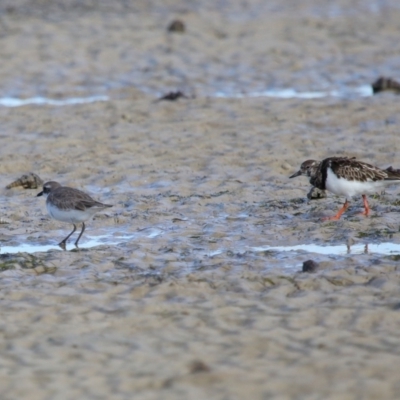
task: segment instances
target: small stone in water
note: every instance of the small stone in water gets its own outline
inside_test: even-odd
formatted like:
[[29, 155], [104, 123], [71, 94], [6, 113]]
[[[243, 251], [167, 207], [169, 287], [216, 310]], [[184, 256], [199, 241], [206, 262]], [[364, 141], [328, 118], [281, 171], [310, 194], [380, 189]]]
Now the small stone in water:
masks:
[[185, 24], [182, 21], [178, 20], [173, 20], [168, 27], [168, 31], [171, 32], [176, 32], [181, 33], [185, 32], [186, 26], [185, 28]]
[[315, 200], [320, 199], [328, 197], [327, 196], [325, 191], [320, 189], [316, 187], [312, 187], [308, 194], [307, 193], [307, 198], [310, 200]]
[[311, 259], [304, 262], [303, 263], [302, 271], [305, 272], [314, 272], [318, 269], [319, 265], [318, 263]]

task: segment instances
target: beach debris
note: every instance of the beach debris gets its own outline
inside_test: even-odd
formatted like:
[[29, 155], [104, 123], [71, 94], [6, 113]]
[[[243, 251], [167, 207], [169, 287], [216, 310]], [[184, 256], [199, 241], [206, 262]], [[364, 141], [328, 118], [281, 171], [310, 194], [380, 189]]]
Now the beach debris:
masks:
[[320, 199], [328, 197], [327, 196], [326, 191], [318, 188], [316, 187], [312, 187], [310, 191], [308, 192], [307, 197], [310, 200], [316, 200]]
[[313, 260], [312, 261], [311, 259], [304, 262], [303, 263], [302, 272], [309, 272], [307, 273], [317, 272], [315, 271], [319, 268], [319, 264]]
[[56, 271], [56, 267], [52, 264], [50, 265], [46, 264], [42, 257], [27, 253], [21, 252], [16, 254], [0, 254], [0, 271], [19, 269], [29, 269], [39, 275], [46, 273], [53, 273]]
[[169, 33], [170, 32], [179, 33], [184, 33], [186, 29], [185, 23], [180, 20], [173, 20], [169, 25], [167, 29]]
[[171, 91], [156, 100], [157, 101], [164, 101], [162, 100], [171, 101], [175, 101], [179, 99], [180, 98], [188, 98], [183, 92], [179, 91]]
[[372, 87], [373, 93], [376, 94], [383, 91], [392, 91], [398, 94], [400, 94], [400, 83], [391, 78], [385, 77], [380, 77], [371, 85]]
[[22, 187], [25, 189], [35, 189], [39, 188], [43, 185], [44, 181], [36, 174], [32, 172], [31, 172], [21, 176], [21, 177], [6, 186], [6, 189], [10, 189], [16, 187]]

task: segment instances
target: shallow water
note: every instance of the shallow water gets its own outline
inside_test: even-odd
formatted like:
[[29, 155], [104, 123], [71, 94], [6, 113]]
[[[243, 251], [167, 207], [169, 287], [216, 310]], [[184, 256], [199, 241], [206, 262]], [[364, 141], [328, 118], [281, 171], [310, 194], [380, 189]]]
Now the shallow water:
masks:
[[[0, 246], [0, 254], [13, 254], [23, 252], [30, 253], [45, 252], [54, 250], [63, 251], [56, 243], [52, 244], [44, 244], [22, 243], [22, 244], [11, 246]], [[99, 236], [93, 237], [88, 236], [83, 240], [79, 243], [79, 248], [83, 248], [87, 249], [103, 245], [117, 245], [122, 242], [132, 238], [132, 236], [128, 236], [114, 237], [110, 235], [103, 235]], [[75, 249], [77, 247], [73, 246], [73, 241], [67, 245], [67, 250]]]
[[252, 247], [251, 250], [258, 252], [270, 251], [285, 252], [303, 252], [327, 255], [363, 254], [374, 254], [389, 255], [400, 254], [400, 244], [395, 243], [385, 242], [386, 243], [372, 244], [357, 244], [350, 246], [344, 244], [340, 245], [327, 245], [303, 244], [292, 246], [270, 246]]
[[[298, 263], [287, 263], [288, 258], [287, 253], [295, 252], [300, 255], [305, 254], [316, 254], [328, 256], [337, 256], [367, 254], [392, 255], [400, 254], [400, 244], [391, 242], [382, 242], [380, 243], [358, 243], [350, 246], [347, 244], [331, 244], [323, 245], [310, 243], [287, 246], [247, 246], [239, 250], [235, 246], [210, 250], [203, 249], [203, 248], [195, 250], [193, 254], [194, 258], [197, 256], [206, 257], [210, 259], [217, 257], [225, 258], [225, 255], [234, 252], [236, 255], [243, 256], [249, 251], [253, 253], [273, 252], [275, 260], [286, 260], [282, 267], [286, 269], [297, 269]], [[89, 249], [104, 245], [109, 246], [114, 246], [130, 244], [142, 238], [154, 239], [162, 235], [166, 232], [174, 228], [149, 227], [143, 228], [132, 233], [121, 234], [121, 232], [130, 230], [122, 228], [116, 229], [109, 229], [106, 233], [95, 236], [85, 236], [80, 240], [79, 248]], [[32, 254], [37, 252], [58, 251], [62, 251], [57, 243], [45, 244], [25, 243], [20, 244], [0, 246], [0, 254], [13, 254], [23, 252]], [[72, 240], [68, 242], [67, 250], [72, 250], [76, 248]], [[63, 237], [61, 232], [58, 236]]]
[[[79, 248], [89, 249], [104, 245], [109, 246], [117, 246], [121, 244], [125, 244], [140, 238], [147, 238], [151, 239], [155, 238], [163, 233], [162, 229], [155, 227], [150, 227], [131, 234], [120, 234], [121, 230], [110, 229], [107, 233], [95, 236], [85, 235], [82, 238], [79, 243]], [[63, 251], [56, 242], [49, 244], [38, 244], [25, 242], [20, 244], [12, 245], [6, 245], [0, 246], [0, 254], [14, 254], [22, 252], [33, 254], [39, 252], [44, 252], [56, 250]], [[67, 243], [66, 250], [72, 250], [76, 249], [74, 242], [75, 238], [71, 238]], [[59, 234], [60, 238], [66, 232], [64, 232]]]
[[103, 96], [94, 96], [75, 98], [58, 99], [54, 99], [43, 97], [35, 97], [23, 99], [18, 98], [6, 97], [0, 98], [0, 106], [11, 107], [17, 107], [35, 104], [36, 105], [44, 105], [61, 106], [81, 104], [92, 103], [102, 101], [108, 101], [110, 97], [102, 95]]
[[313, 99], [329, 97], [338, 97], [342, 98], [355, 97], [367, 97], [373, 95], [372, 89], [370, 85], [364, 85], [354, 88], [347, 88], [339, 90], [321, 91], [308, 91], [300, 92], [292, 88], [282, 89], [275, 89], [256, 92], [238, 93], [234, 93], [219, 91], [215, 93], [215, 97], [230, 98], [264, 97], [288, 99], [294, 98], [303, 99]]
[[[373, 95], [372, 89], [370, 85], [365, 85], [355, 88], [348, 88], [339, 90], [323, 91], [308, 91], [300, 92], [292, 88], [284, 89], [275, 89], [260, 91], [237, 93], [226, 91], [219, 91], [214, 94], [214, 97], [221, 98], [244, 98], [265, 97], [285, 99], [297, 98], [300, 99], [315, 99], [329, 97], [338, 97], [342, 98], [357, 97], [367, 97]], [[40, 105], [63, 106], [110, 101], [110, 97], [106, 95], [93, 96], [61, 99], [53, 99], [39, 96], [23, 99], [19, 98], [7, 97], [0, 98], [0, 106], [9, 107], [19, 107], [29, 105]]]

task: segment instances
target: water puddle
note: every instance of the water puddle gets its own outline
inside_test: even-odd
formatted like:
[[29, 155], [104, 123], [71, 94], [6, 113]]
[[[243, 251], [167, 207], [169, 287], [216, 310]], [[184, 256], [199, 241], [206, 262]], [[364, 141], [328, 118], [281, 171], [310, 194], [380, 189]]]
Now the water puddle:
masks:
[[329, 97], [338, 97], [342, 98], [353, 97], [365, 97], [372, 96], [373, 94], [371, 85], [365, 85], [355, 88], [348, 88], [340, 90], [322, 91], [313, 91], [299, 92], [293, 89], [275, 89], [256, 92], [240, 93], [228, 93], [220, 91], [215, 93], [215, 97], [226, 98], [239, 98], [262, 97], [268, 97], [286, 99], [294, 98], [305, 99], [313, 99]]
[[[356, 97], [366, 97], [374, 95], [373, 94], [371, 85], [363, 85], [363, 86], [352, 88], [345, 88], [340, 90], [320, 91], [309, 91], [299, 92], [292, 88], [282, 89], [277, 89], [249, 92], [235, 93], [233, 92], [219, 91], [214, 94], [214, 97], [223, 98], [242, 98], [267, 97], [285, 99], [295, 98], [304, 99], [315, 99], [329, 97], [337, 97], [341, 98]], [[17, 107], [29, 105], [41, 105], [62, 106], [82, 104], [109, 101], [111, 97], [104, 95], [82, 97], [59, 99], [54, 99], [38, 96], [24, 99], [9, 97], [4, 97], [0, 98], [0, 106], [9, 107]]]
[[299, 251], [327, 255], [365, 254], [374, 254], [391, 255], [400, 254], [400, 244], [387, 242], [386, 243], [374, 244], [355, 244], [351, 246], [345, 245], [327, 245], [303, 244], [292, 246], [271, 246], [251, 247], [251, 250], [257, 252], [262, 252], [271, 251], [282, 252]]
[[22, 106], [35, 104], [36, 105], [45, 105], [60, 106], [81, 104], [90, 103], [109, 100], [109, 96], [92, 96], [88, 97], [75, 98], [57, 99], [53, 99], [42, 97], [35, 97], [24, 99], [15, 98], [7, 97], [0, 98], [0, 106], [11, 107], [18, 107]]
[[[46, 252], [52, 250], [64, 251], [56, 243], [52, 244], [47, 244], [43, 245], [39, 244], [24, 243], [13, 246], [0, 246], [0, 254], [13, 254], [23, 252], [29, 253], [42, 252]], [[79, 248], [90, 248], [102, 245], [116, 245], [131, 239], [135, 236], [133, 235], [119, 236], [101, 235], [94, 237], [87, 237], [79, 243]], [[67, 250], [71, 250], [76, 248], [72, 240], [71, 244], [67, 244]]]
[[[95, 237], [85, 236], [79, 243], [79, 249], [87, 249], [103, 245], [112, 246], [128, 243], [132, 241], [140, 239], [140, 236], [152, 239], [163, 234], [164, 231], [162, 229], [150, 227], [151, 228], [146, 228], [138, 232], [127, 235], [111, 235], [113, 234], [100, 235]], [[30, 254], [38, 252], [45, 252], [54, 250], [63, 251], [56, 242], [49, 244], [44, 244], [24, 243], [16, 245], [6, 246], [7, 245], [0, 246], [0, 254], [14, 254], [22, 252], [30, 253]], [[66, 250], [72, 250], [76, 248], [73, 240], [67, 244]]]
[[150, 228], [145, 230], [146, 234], [146, 237], [151, 238], [155, 238], [161, 235], [164, 232], [160, 229], [156, 228]]

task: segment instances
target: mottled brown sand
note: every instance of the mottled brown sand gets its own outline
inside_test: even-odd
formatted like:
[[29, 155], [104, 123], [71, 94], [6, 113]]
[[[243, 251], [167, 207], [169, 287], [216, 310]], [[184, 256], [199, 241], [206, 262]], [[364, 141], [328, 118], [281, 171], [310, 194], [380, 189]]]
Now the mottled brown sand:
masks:
[[[218, 98], [211, 95], [225, 86], [232, 93], [245, 86], [247, 93], [265, 87], [292, 87], [299, 91], [350, 88], [373, 82], [378, 76], [392, 73], [399, 60], [400, 11], [394, 2], [335, 1], [325, 8], [318, 1], [294, 2], [224, 2], [213, 6], [175, 1], [157, 2], [30, 2], [21, 0], [0, 4], [0, 86], [3, 96], [65, 98], [107, 94], [109, 101], [60, 107], [39, 105], [0, 109], [1, 160], [0, 167], [1, 246], [55, 245], [50, 251], [6, 255], [0, 247], [1, 322], [0, 399], [41, 399], [396, 399], [400, 398], [398, 365], [400, 358], [400, 277], [398, 256], [351, 252], [351, 246], [389, 242], [400, 244], [400, 187], [390, 187], [384, 195], [371, 198], [372, 217], [358, 216], [362, 203], [358, 198], [340, 222], [320, 223], [321, 216], [334, 215], [343, 200], [334, 196], [308, 203], [309, 184], [305, 178], [287, 179], [305, 159], [341, 155], [354, 156], [382, 167], [400, 167], [399, 96], [384, 93], [374, 97], [329, 97], [318, 99]], [[48, 218], [43, 199], [35, 197], [39, 190], [5, 189], [6, 185], [27, 171], [81, 189], [114, 206], [88, 222], [80, 250], [61, 251], [56, 245], [72, 227]], [[266, 251], [266, 246], [292, 246], [300, 244], [350, 245], [350, 254], [326, 255], [303, 252]], [[180, 89], [196, 97], [175, 102], [153, 102], [163, 92]], [[166, 34], [166, 27], [175, 18], [183, 19], [188, 29], [182, 34]], [[313, 274], [300, 273], [302, 263], [311, 258], [320, 263], [321, 269]], [[101, 244], [88, 248], [84, 245], [98, 237]]]

